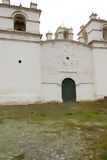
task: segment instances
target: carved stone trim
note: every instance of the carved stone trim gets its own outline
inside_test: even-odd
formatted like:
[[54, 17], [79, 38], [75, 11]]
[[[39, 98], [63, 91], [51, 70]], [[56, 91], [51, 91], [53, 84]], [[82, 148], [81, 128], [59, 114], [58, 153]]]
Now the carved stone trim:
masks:
[[0, 7], [12, 8], [20, 10], [25, 10], [34, 12], [39, 13], [39, 17], [41, 13], [41, 10], [39, 9], [28, 8], [20, 6], [11, 5], [3, 4], [1, 2]]
[[101, 40], [93, 40], [88, 44], [97, 43], [107, 43], [107, 40], [99, 41]]
[[103, 32], [100, 30], [96, 29], [92, 29], [91, 31], [87, 33], [88, 35], [92, 32], [94, 31], [98, 31]]
[[13, 41], [19, 41], [29, 43], [39, 43], [39, 45], [41, 41], [38, 41], [34, 40], [36, 41], [28, 40], [17, 39], [13, 39], [9, 38], [11, 39], [7, 38], [0, 38], [0, 40]]
[[[12, 19], [13, 20], [15, 18], [10, 17], [0, 16], [0, 18], [8, 19]], [[28, 20], [25, 21], [28, 22], [39, 23], [40, 25], [40, 21]]]
[[60, 40], [56, 39], [53, 39], [55, 40], [48, 40], [42, 41], [42, 43], [46, 43], [53, 42], [51, 43], [60, 42], [65, 42], [63, 43], [67, 42], [74, 43], [76, 44], [85, 46], [89, 48], [92, 48], [90, 45], [85, 43], [73, 40], [64, 40], [58, 39]]
[[59, 72], [64, 73], [77, 73], [77, 71], [64, 70], [59, 70]]
[[54, 82], [42, 82], [42, 84], [57, 84], [58, 85], [57, 81], [56, 83]]
[[107, 21], [106, 20], [98, 19], [92, 19], [85, 25], [84, 26], [77, 35], [79, 35], [88, 25], [89, 27], [89, 25], [92, 21], [104, 23], [107, 23]]
[[[57, 82], [56, 83], [50, 82], [42, 82], [42, 84], [54, 84], [60, 86], [62, 85]], [[76, 83], [76, 86], [78, 86], [82, 84], [88, 84], [92, 85], [96, 84], [92, 82], [88, 83], [89, 82], [85, 83]]]
[[14, 34], [23, 35], [36, 36], [40, 36], [41, 39], [42, 35], [43, 34], [37, 33], [33, 33], [21, 31], [11, 30], [13, 31], [9, 30], [1, 30], [0, 28], [0, 33], [5, 33]]

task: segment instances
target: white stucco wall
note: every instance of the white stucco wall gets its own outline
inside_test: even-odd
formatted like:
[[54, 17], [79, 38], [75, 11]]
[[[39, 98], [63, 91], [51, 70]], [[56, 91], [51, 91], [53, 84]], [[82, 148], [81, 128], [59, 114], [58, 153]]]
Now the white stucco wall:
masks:
[[95, 83], [96, 95], [96, 99], [103, 99], [105, 95], [106, 97], [107, 95], [107, 75], [106, 71], [107, 67], [107, 49], [105, 48], [106, 49], [102, 48], [97, 48], [93, 49], [93, 51], [94, 65], [94, 69]]
[[[40, 97], [41, 89], [41, 66], [40, 49], [40, 45], [35, 43], [29, 43], [17, 41], [12, 41], [0, 40], [0, 86], [0, 102], [20, 102], [26, 102], [31, 103], [37, 101], [39, 101]], [[21, 59], [22, 63], [17, 62]]]
[[13, 19], [8, 19], [0, 17], [0, 29], [7, 30], [5, 29], [10, 30], [14, 28], [13, 22]]
[[87, 84], [83, 83], [82, 85], [82, 83], [78, 85], [77, 88], [77, 101], [94, 101], [95, 99], [95, 86], [93, 82], [93, 84], [89, 83], [85, 83]]
[[[41, 47], [42, 57], [42, 75], [43, 95], [43, 100], [47, 101], [52, 100], [50, 101], [54, 101], [56, 97], [56, 101], [62, 101], [62, 94], [61, 87], [62, 81], [66, 78], [70, 78], [74, 80], [76, 84], [77, 96], [77, 101], [86, 100], [91, 100], [95, 99], [94, 95], [95, 95], [94, 91], [93, 68], [93, 64], [91, 48], [87, 47], [82, 44], [71, 41], [48, 41], [43, 43], [42, 43]], [[50, 92], [50, 85], [55, 86], [53, 93], [54, 92], [55, 94], [56, 95], [51, 97]], [[66, 59], [66, 57], [69, 57], [69, 60]], [[59, 96], [56, 96], [58, 94], [55, 93], [58, 93]], [[50, 99], [51, 98], [47, 98], [50, 97], [52, 98]], [[47, 94], [44, 93], [46, 92]], [[56, 83], [56, 87], [55, 85]], [[55, 90], [56, 88], [56, 92]]]
[[40, 26], [39, 22], [31, 22], [27, 21], [26, 24], [26, 31], [32, 33], [40, 33], [39, 30], [39, 24]]
[[99, 30], [93, 30], [88, 36], [88, 43], [89, 43], [93, 40], [99, 40], [99, 41], [103, 40], [103, 34], [102, 30], [97, 31]]
[[58, 94], [61, 93], [61, 86], [60, 88], [57, 84], [47, 83], [42, 83], [41, 101], [44, 102], [56, 101], [57, 102], [62, 102], [62, 98], [59, 96], [62, 96]]

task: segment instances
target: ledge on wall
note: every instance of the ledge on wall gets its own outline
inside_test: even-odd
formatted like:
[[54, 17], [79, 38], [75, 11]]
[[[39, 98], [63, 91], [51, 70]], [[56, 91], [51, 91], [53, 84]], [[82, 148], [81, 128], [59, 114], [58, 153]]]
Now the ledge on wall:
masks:
[[8, 5], [10, 5], [10, 0], [2, 0], [2, 3]]

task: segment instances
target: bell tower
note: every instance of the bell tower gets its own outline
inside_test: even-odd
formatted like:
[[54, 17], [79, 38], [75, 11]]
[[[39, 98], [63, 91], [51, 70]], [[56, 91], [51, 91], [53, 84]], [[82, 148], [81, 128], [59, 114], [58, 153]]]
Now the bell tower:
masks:
[[74, 34], [73, 33], [73, 29], [72, 28], [68, 28], [59, 26], [55, 34], [55, 39], [60, 40], [73, 40], [73, 36]]
[[95, 41], [100, 42], [102, 42], [107, 40], [107, 21], [99, 18], [99, 16], [97, 19], [97, 14], [92, 13], [89, 18], [90, 18], [89, 22], [85, 25], [82, 25], [80, 28], [80, 32], [78, 34], [79, 38], [77, 39], [81, 42], [89, 44], [93, 44], [91, 43]]
[[37, 9], [37, 4], [35, 3], [30, 3], [30, 8], [22, 7], [21, 3], [19, 6], [12, 5], [10, 4], [10, 0], [2, 0], [2, 3], [0, 3], [0, 38], [10, 39], [25, 40], [36, 41], [40, 41], [42, 37], [42, 35], [40, 33], [40, 20], [41, 10]]

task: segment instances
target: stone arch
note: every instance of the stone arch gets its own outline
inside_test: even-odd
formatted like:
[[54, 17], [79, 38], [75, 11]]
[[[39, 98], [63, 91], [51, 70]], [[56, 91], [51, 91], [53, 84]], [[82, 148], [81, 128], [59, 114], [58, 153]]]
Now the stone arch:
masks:
[[62, 82], [62, 98], [63, 102], [76, 102], [76, 85], [74, 80], [70, 78], [65, 78]]
[[103, 25], [102, 29], [103, 39], [106, 40], [107, 40], [107, 25]]
[[66, 29], [63, 34], [64, 38], [64, 40], [67, 40], [68, 38], [68, 31]]
[[13, 20], [14, 30], [22, 31], [26, 31], [26, 22], [28, 18], [26, 14], [23, 12], [19, 11], [15, 11], [12, 15]]
[[88, 43], [88, 34], [86, 30], [83, 32], [83, 34], [84, 42], [87, 43]]
[[28, 18], [27, 14], [21, 11], [16, 11], [12, 13], [11, 17], [14, 18], [17, 14], [18, 16], [18, 14], [23, 16], [23, 18], [24, 16], [27, 21], [28, 19]]
[[14, 17], [14, 30], [22, 31], [26, 31], [26, 20], [25, 16], [24, 16], [21, 14], [16, 14]]

